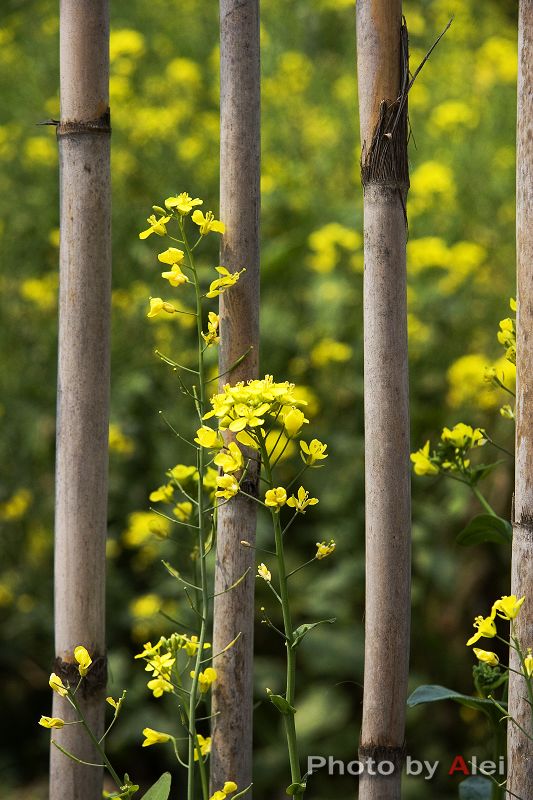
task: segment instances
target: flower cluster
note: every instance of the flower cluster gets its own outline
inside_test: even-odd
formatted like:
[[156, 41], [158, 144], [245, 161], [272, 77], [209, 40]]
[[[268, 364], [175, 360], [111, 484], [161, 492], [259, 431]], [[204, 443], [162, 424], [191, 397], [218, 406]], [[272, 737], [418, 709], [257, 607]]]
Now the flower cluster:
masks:
[[469, 452], [486, 444], [487, 440], [485, 432], [479, 428], [475, 428], [464, 423], [458, 423], [452, 428], [444, 428], [439, 442], [435, 450], [430, 453], [430, 441], [426, 441], [424, 446], [410, 456], [415, 474], [420, 475], [436, 475], [442, 472], [458, 472], [464, 476], [471, 477]]
[[[493, 638], [497, 636], [496, 618], [511, 622], [516, 618], [525, 600], [525, 596], [519, 599], [514, 595], [501, 597], [493, 603], [490, 614], [486, 617], [480, 615], [475, 618], [473, 625], [476, 631], [469, 639], [466, 644], [470, 646], [474, 645], [482, 638]], [[495, 667], [499, 664], [499, 659], [496, 653], [479, 648], [474, 647], [473, 651], [480, 662]], [[527, 678], [531, 678], [533, 674], [533, 656], [529, 647], [523, 661], [523, 671]]]
[[[149, 227], [138, 234], [140, 239], [146, 239], [153, 234], [163, 237], [168, 234], [167, 226], [173, 221], [177, 221], [182, 237], [184, 218], [189, 216], [193, 223], [197, 226], [200, 239], [212, 232], [224, 234], [225, 224], [217, 219], [211, 211], [204, 213], [195, 206], [203, 205], [203, 199], [193, 198], [185, 191], [177, 195], [167, 198], [164, 202], [164, 208], [160, 206], [153, 206], [153, 210], [159, 215], [151, 214], [147, 220]], [[170, 286], [175, 288], [197, 281], [190, 255], [191, 251], [187, 250], [188, 258], [185, 251], [173, 245], [157, 255], [160, 262], [169, 268], [161, 273], [162, 278], [168, 281]], [[215, 298], [237, 283], [245, 269], [231, 273], [225, 266], [217, 266], [215, 270], [219, 277], [212, 280], [205, 297]], [[169, 314], [188, 313], [173, 303], [167, 301], [160, 297], [152, 297], [150, 301], [150, 306], [147, 316], [151, 318], [158, 316], [162, 312]], [[218, 328], [218, 314], [210, 311], [208, 319], [208, 332], [202, 334], [207, 346], [219, 343]], [[182, 239], [177, 239], [186, 246]]]
[[[188, 659], [195, 657], [198, 652], [200, 644], [196, 635], [190, 636], [175, 633], [168, 639], [163, 637], [154, 645], [150, 642], [145, 643], [141, 652], [135, 655], [135, 659], [144, 659], [146, 671], [152, 673], [152, 678], [148, 681], [147, 686], [152, 692], [155, 698], [160, 698], [166, 693], [179, 693], [175, 690], [180, 686], [181, 676], [177, 663], [179, 652], [183, 652]], [[215, 669], [209, 667], [199, 673], [198, 682], [201, 694], [206, 693], [217, 677]], [[211, 644], [206, 642], [202, 647], [207, 650], [211, 648]], [[172, 670], [176, 670], [176, 681], [173, 680]], [[191, 670], [190, 676], [194, 681], [195, 673]]]
[[[513, 364], [516, 364], [516, 320], [513, 318], [505, 318], [499, 322], [499, 330], [497, 334], [497, 338], [499, 342], [505, 349], [505, 356], [508, 361]], [[512, 311], [516, 312], [517, 307], [516, 300], [512, 298], [510, 300], [510, 307]]]
[[[233, 386], [226, 384], [222, 392], [211, 397], [212, 410], [204, 415], [204, 420], [213, 417], [219, 418], [219, 430], [229, 430], [236, 433], [249, 429], [264, 426], [268, 417], [271, 423], [277, 422], [280, 415], [284, 418], [300, 406], [306, 405], [306, 401], [298, 400], [294, 392], [295, 386], [287, 381], [276, 383], [271, 375], [266, 375], [264, 379], [251, 380], [247, 382], [239, 382]], [[296, 429], [292, 420], [289, 422], [291, 435], [295, 435], [306, 421], [303, 417]], [[249, 440], [245, 440], [245, 444], [249, 444]]]

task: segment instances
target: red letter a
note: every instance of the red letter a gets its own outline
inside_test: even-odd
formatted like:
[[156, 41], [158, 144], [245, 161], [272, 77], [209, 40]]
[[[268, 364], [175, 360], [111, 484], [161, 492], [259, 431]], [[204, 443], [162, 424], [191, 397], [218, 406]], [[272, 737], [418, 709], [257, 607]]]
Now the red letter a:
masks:
[[469, 775], [470, 772], [466, 763], [464, 759], [461, 755], [457, 755], [454, 759], [450, 767], [448, 775], [452, 775], [456, 771], [462, 772], [465, 775]]

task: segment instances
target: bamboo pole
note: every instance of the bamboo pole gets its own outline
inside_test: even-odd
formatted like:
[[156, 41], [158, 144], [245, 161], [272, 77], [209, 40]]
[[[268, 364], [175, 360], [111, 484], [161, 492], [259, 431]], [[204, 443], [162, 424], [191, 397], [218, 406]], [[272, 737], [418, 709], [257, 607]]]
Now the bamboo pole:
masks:
[[[516, 192], [517, 196], [516, 238], [517, 242], [517, 291], [518, 299], [517, 324], [516, 457], [512, 558], [512, 593], [520, 597], [526, 595], [526, 603], [515, 621], [516, 634], [523, 647], [533, 646], [533, 348], [531, 339], [533, 335], [533, 79], [533, 0], [519, 0], [518, 67], [517, 154]], [[510, 721], [508, 727], [508, 797], [533, 798], [533, 743]], [[528, 706], [525, 682], [522, 676], [509, 672], [509, 712], [530, 735], [532, 709]], [[516, 653], [511, 649], [510, 664], [513, 669], [520, 669]]]
[[[108, 83], [109, 69], [109, 0], [60, 0], [60, 62], [61, 120], [57, 128], [60, 160], [60, 279], [55, 531], [55, 672], [74, 687], [79, 676], [72, 663], [74, 646], [84, 644], [94, 660], [78, 696], [88, 722], [96, 733], [103, 731], [104, 713], [103, 698], [106, 681], [105, 640], [105, 546], [107, 513], [108, 412], [111, 264], [110, 227], [110, 136]], [[76, 764], [53, 747], [51, 753], [50, 800], [100, 800], [102, 793], [102, 769]], [[54, 739], [79, 758], [93, 763], [99, 760], [81, 725], [73, 725], [54, 732]], [[53, 715], [72, 720], [71, 708], [59, 695], [54, 694]]]
[[[408, 377], [406, 311], [406, 199], [409, 183], [407, 157], [407, 33], [402, 24], [401, 0], [357, 0], [357, 57], [364, 202], [364, 308], [366, 563], [365, 657], [363, 715], [359, 757], [370, 768], [360, 776], [359, 800], [399, 800], [404, 749], [404, 732], [408, 669], [410, 617], [410, 491]], [[389, 777], [380, 776], [370, 760], [392, 762], [395, 772]]]
[[[220, 212], [227, 229], [221, 244], [221, 263], [233, 272], [246, 267], [247, 271], [231, 291], [220, 296], [220, 373], [226, 373], [243, 353], [253, 348], [239, 366], [221, 378], [221, 384], [254, 378], [258, 376], [259, 311], [260, 115], [260, 79], [259, 0], [220, 0], [220, 42], [221, 46], [220, 85], [221, 142], [220, 147]], [[216, 660], [218, 679], [214, 685], [211, 766], [211, 785], [214, 792], [227, 780], [236, 781], [241, 789], [250, 784], [252, 778], [254, 573], [255, 555], [253, 549], [242, 547], [240, 541], [255, 542], [256, 504], [240, 494], [219, 509], [218, 520], [215, 593], [223, 592], [248, 570], [247, 578], [234, 589], [215, 598], [214, 615], [213, 652], [218, 653], [241, 632], [240, 638], [234, 646]], [[252, 463], [245, 480], [247, 494], [258, 494], [258, 477]]]

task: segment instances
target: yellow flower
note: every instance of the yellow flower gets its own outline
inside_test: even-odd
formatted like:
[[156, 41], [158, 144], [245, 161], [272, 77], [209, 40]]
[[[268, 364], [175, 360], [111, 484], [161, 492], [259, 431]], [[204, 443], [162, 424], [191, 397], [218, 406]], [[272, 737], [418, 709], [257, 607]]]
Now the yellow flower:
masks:
[[512, 363], [516, 365], [516, 329], [514, 320], [510, 318], [506, 318], [499, 323], [500, 330], [497, 334], [497, 339], [506, 349], [505, 357]]
[[524, 666], [527, 677], [531, 678], [533, 675], [533, 660], [532, 649], [530, 646], [527, 650], [527, 654], [524, 660]]
[[213, 429], [208, 426], [202, 426], [196, 431], [197, 435], [194, 441], [198, 443], [202, 447], [209, 449], [219, 449], [223, 447], [224, 443], [220, 434], [219, 431]]
[[329, 556], [335, 551], [336, 545], [335, 541], [332, 538], [328, 544], [324, 541], [316, 543], [317, 551], [314, 557], [318, 560], [321, 560]]
[[139, 239], [147, 239], [152, 233], [162, 236], [166, 234], [166, 224], [170, 221], [170, 216], [163, 216], [158, 219], [153, 214], [146, 220], [149, 224], [149, 228], [139, 233]]
[[162, 655], [158, 654], [149, 659], [144, 671], [153, 672], [153, 677], [161, 675], [168, 680], [171, 671], [176, 659], [172, 657], [171, 653], [168, 652]]
[[78, 669], [80, 676], [85, 676], [87, 673], [89, 668], [92, 663], [92, 660], [88, 652], [84, 646], [78, 645], [74, 650], [74, 657], [78, 664]]
[[123, 702], [124, 697], [122, 697], [117, 700], [114, 699], [114, 698], [110, 696], [106, 698], [106, 702], [112, 707], [115, 709], [116, 715], [119, 712]]
[[149, 496], [149, 500], [152, 502], [168, 502], [172, 499], [174, 488], [170, 483], [166, 485], [161, 486], [156, 490], [152, 491]]
[[177, 248], [173, 247], [169, 247], [167, 250], [159, 254], [158, 255], [158, 260], [163, 263], [173, 266], [179, 264], [183, 261], [184, 257], [184, 252]]
[[[198, 678], [198, 684], [200, 691], [202, 694], [206, 693], [209, 689], [211, 685], [217, 678], [217, 673], [215, 669], [211, 667], [207, 667], [204, 671], [199, 673]], [[190, 672], [190, 677], [194, 679], [195, 675], [194, 670]]]
[[211, 796], [209, 800], [225, 800], [228, 795], [236, 791], [238, 787], [236, 783], [232, 781], [226, 781], [222, 789], [217, 791]]
[[182, 501], [184, 502], [177, 503], [172, 510], [172, 512], [177, 519], [182, 522], [186, 522], [191, 516], [193, 508], [191, 501]]
[[234, 442], [230, 442], [225, 449], [228, 452], [221, 451], [214, 459], [214, 463], [218, 466], [222, 468], [225, 473], [232, 473], [242, 469], [244, 465], [244, 461], [242, 453], [239, 448]]
[[308, 422], [303, 412], [296, 408], [290, 408], [283, 418], [283, 423], [284, 429], [289, 439], [295, 436], [300, 432], [303, 425]]
[[293, 495], [287, 500], [287, 505], [294, 508], [301, 513], [305, 513], [305, 508], [310, 505], [315, 505], [319, 502], [317, 498], [309, 498], [309, 492], [305, 490], [303, 486], [300, 486], [297, 496]]
[[203, 204], [203, 200], [196, 198], [192, 199], [186, 192], [178, 194], [178, 196], [170, 197], [165, 200], [165, 206], [168, 210], [176, 209], [180, 215], [185, 215], [189, 214], [193, 207]]
[[168, 281], [171, 286], [177, 287], [185, 283], [189, 280], [187, 276], [183, 273], [179, 265], [175, 263], [170, 271], [161, 272], [161, 276]]
[[225, 233], [225, 227], [224, 223], [214, 218], [214, 214], [209, 210], [205, 215], [198, 209], [193, 212], [192, 217], [193, 222], [199, 226], [199, 231], [201, 236], [204, 236], [211, 231], [223, 234]]
[[30, 491], [26, 489], [20, 489], [13, 494], [10, 498], [0, 505], [0, 519], [7, 521], [15, 521], [22, 518], [26, 513], [31, 503], [32, 495]]
[[322, 460], [328, 457], [328, 454], [326, 453], [327, 445], [322, 443], [318, 439], [314, 439], [308, 444], [304, 441], [300, 441], [300, 446], [302, 451], [301, 456], [304, 462], [305, 463], [310, 466], [314, 465], [317, 461]]
[[503, 596], [493, 604], [492, 611], [493, 617], [497, 611], [499, 617], [506, 620], [511, 620], [516, 618], [521, 607], [525, 600], [525, 596], [519, 599], [514, 595], [509, 596]]
[[414, 472], [418, 475], [434, 475], [439, 473], [439, 468], [430, 461], [429, 451], [430, 447], [429, 439], [424, 446], [415, 453], [411, 453], [410, 458], [414, 465]]
[[136, 659], [151, 657], [159, 650], [163, 643], [163, 639], [161, 639], [154, 645], [152, 645], [151, 642], [148, 642], [143, 645], [143, 651], [133, 657]]
[[233, 475], [227, 475], [225, 474], [216, 478], [216, 484], [218, 488], [214, 496], [229, 500], [239, 492], [239, 484]]
[[515, 298], [510, 298], [509, 302], [510, 308], [512, 311], [516, 312], [517, 310], [517, 302]]
[[494, 620], [495, 613], [494, 610], [491, 616], [484, 618], [480, 615], [476, 617], [473, 626], [478, 630], [467, 642], [467, 646], [474, 644], [481, 638], [492, 638], [496, 636], [497, 632]]
[[207, 346], [214, 344], [218, 344], [220, 340], [219, 331], [219, 317], [216, 313], [211, 311], [208, 315], [208, 333], [203, 333], [202, 331], [202, 336], [205, 341]]
[[[209, 754], [211, 750], [211, 737], [204, 737], [198, 733], [197, 738], [200, 749], [201, 756], [205, 756]], [[194, 753], [194, 760], [197, 761], [198, 759], [198, 755], [197, 748], [195, 748]]]
[[38, 724], [45, 728], [52, 729], [52, 728], [59, 729], [63, 727], [65, 723], [63, 719], [55, 717], [50, 717], [42, 715], [40, 719]]
[[[186, 654], [190, 657], [194, 656], [198, 651], [199, 647], [199, 643], [197, 635], [192, 635], [190, 638], [185, 635], [181, 635], [179, 647], [185, 650]], [[203, 646], [204, 649], [211, 649], [211, 644], [206, 642]]]
[[150, 297], [150, 308], [147, 317], [152, 318], [158, 315], [161, 311], [165, 311], [167, 313], [172, 314], [177, 312], [177, 309], [170, 303], [162, 300], [162, 298], [154, 298]]
[[474, 653], [479, 660], [492, 666], [497, 666], [499, 662], [499, 658], [495, 653], [478, 648], [473, 648]]
[[264, 424], [264, 420], [263, 415], [270, 410], [269, 404], [265, 403], [255, 408], [244, 403], [239, 403], [234, 406], [235, 419], [231, 420], [222, 419], [219, 426], [223, 429], [228, 428], [233, 432], [239, 432], [243, 430], [247, 427], [258, 427]]
[[514, 411], [512, 407], [508, 404], [505, 404], [500, 408], [499, 412], [502, 417], [509, 419], [514, 419]]
[[168, 734], [154, 730], [148, 727], [143, 730], [143, 735], [145, 736], [145, 740], [142, 745], [142, 747], [146, 747], [161, 743], [165, 743], [169, 741], [172, 737]]
[[196, 466], [187, 466], [182, 464], [178, 464], [170, 470], [168, 474], [173, 478], [179, 483], [185, 483], [188, 479], [193, 478], [196, 482], [198, 479], [198, 474]]
[[260, 577], [267, 582], [271, 582], [271, 573], [263, 562], [258, 567], [258, 577]]
[[287, 501], [287, 495], [286, 490], [282, 487], [278, 487], [273, 489], [268, 490], [265, 495], [265, 505], [274, 509], [279, 510]]
[[210, 283], [209, 291], [205, 294], [207, 298], [213, 298], [223, 293], [228, 288], [236, 284], [239, 279], [241, 274], [247, 270], [243, 269], [238, 272], [231, 273], [223, 265], [215, 268], [217, 272], [222, 276]]
[[442, 432], [441, 438], [443, 442], [450, 444], [459, 449], [478, 447], [483, 446], [487, 441], [484, 436], [484, 432], [478, 428], [475, 429], [470, 426], [463, 423], [458, 423], [451, 430], [445, 426]]
[[53, 691], [63, 697], [67, 695], [67, 689], [64, 685], [61, 678], [54, 673], [51, 673], [49, 680], [49, 684]]
[[172, 692], [173, 688], [172, 684], [167, 679], [160, 675], [151, 680], [147, 683], [147, 687], [153, 692], [153, 696], [157, 698], [161, 697], [165, 692]]

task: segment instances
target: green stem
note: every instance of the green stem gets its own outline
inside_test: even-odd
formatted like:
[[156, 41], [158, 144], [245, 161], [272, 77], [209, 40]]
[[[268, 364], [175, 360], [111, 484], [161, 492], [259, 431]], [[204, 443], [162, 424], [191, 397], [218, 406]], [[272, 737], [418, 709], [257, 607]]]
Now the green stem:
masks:
[[476, 486], [470, 486], [472, 491], [480, 503], [484, 508], [487, 512], [489, 514], [493, 516], [498, 516], [494, 510]]
[[[279, 511], [271, 511], [274, 530], [276, 554], [277, 558], [279, 578], [279, 585], [287, 653], [286, 699], [290, 706], [294, 706], [295, 692], [295, 680], [296, 670], [295, 651], [292, 646], [294, 639], [291, 615], [284, 553], [283, 538]], [[285, 725], [292, 782], [297, 784], [302, 782], [294, 717], [294, 714], [283, 714]], [[272, 489], [273, 485], [272, 470], [266, 446], [262, 437], [260, 443], [262, 458], [268, 484]]]
[[98, 740], [87, 723], [83, 713], [73, 694], [69, 691], [69, 698], [71, 702], [78, 714], [81, 722], [87, 733], [103, 760], [105, 766], [119, 789], [121, 788], [122, 782], [106, 755], [103, 747]]
[[[208, 786], [205, 763], [201, 754], [196, 729], [196, 710], [198, 702], [198, 678], [201, 667], [202, 655], [206, 638], [209, 595], [205, 555], [205, 529], [203, 487], [204, 461], [204, 450], [201, 446], [197, 452], [198, 486], [197, 503], [198, 513], [198, 537], [200, 564], [202, 607], [200, 631], [193, 680], [191, 688], [188, 718], [189, 741], [188, 756], [188, 773], [187, 796], [188, 800], [195, 800], [195, 775], [194, 754], [195, 748], [197, 752], [203, 800], [208, 800]], [[180, 217], [180, 228], [189, 264], [193, 272], [196, 301], [196, 311], [198, 358], [199, 392], [197, 399], [197, 409], [201, 419], [205, 412], [205, 380], [202, 329], [202, 312], [201, 291], [192, 253], [184, 229], [183, 219]]]

